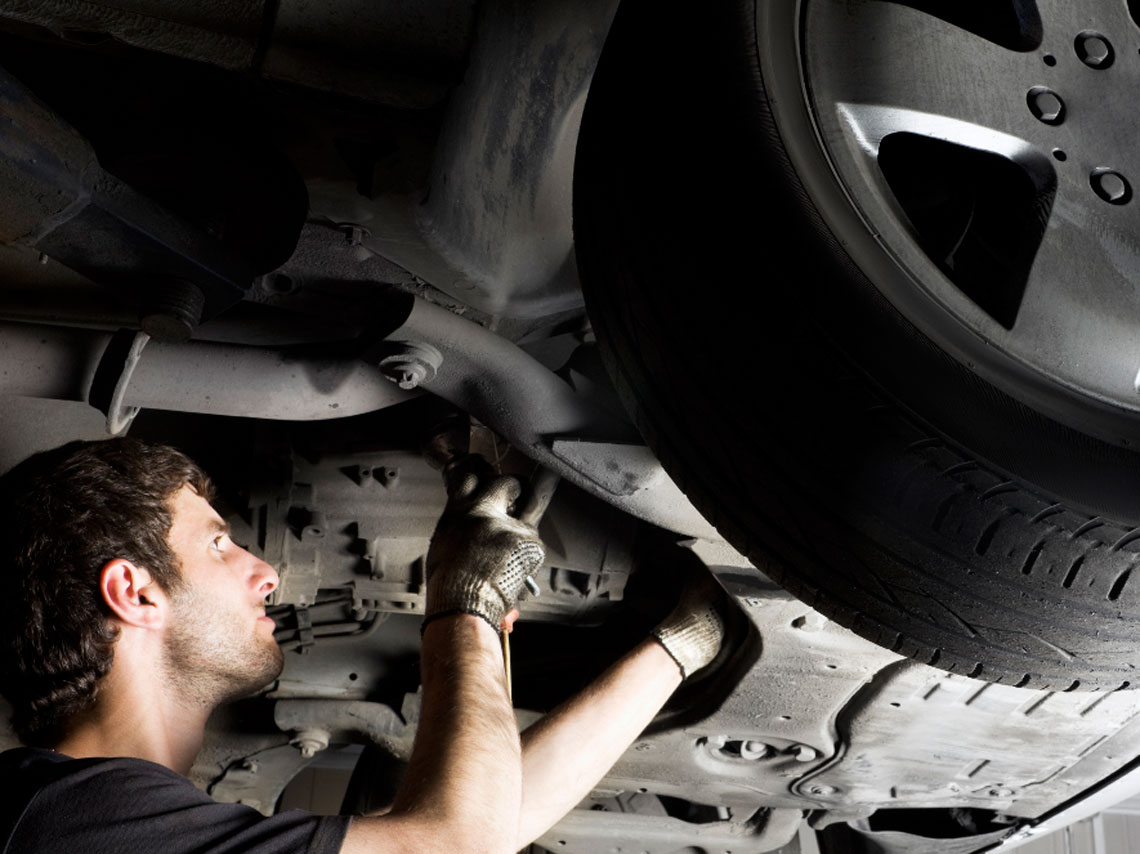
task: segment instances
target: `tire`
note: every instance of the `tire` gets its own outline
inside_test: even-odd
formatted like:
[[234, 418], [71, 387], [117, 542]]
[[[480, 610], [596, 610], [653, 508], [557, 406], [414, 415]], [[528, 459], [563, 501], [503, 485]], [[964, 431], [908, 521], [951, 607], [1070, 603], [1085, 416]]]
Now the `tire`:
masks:
[[[804, 141], [780, 121], [763, 52], [794, 43], [797, 4], [791, 0], [725, 3], [681, 19], [644, 0], [627, 1], [620, 8], [590, 91], [579, 140], [574, 187], [578, 263], [591, 320], [618, 392], [668, 472], [723, 535], [764, 571], [808, 604], [875, 643], [948, 671], [1005, 684], [1059, 690], [1129, 687], [1139, 657], [1140, 577], [1132, 577], [1140, 546], [1140, 459], [1127, 447], [1092, 437], [1021, 402], [937, 345], [894, 307], [853, 259], [855, 244], [875, 238], [834, 228], [846, 213], [825, 168], [805, 169]], [[772, 9], [785, 9], [788, 32], [774, 32]]]

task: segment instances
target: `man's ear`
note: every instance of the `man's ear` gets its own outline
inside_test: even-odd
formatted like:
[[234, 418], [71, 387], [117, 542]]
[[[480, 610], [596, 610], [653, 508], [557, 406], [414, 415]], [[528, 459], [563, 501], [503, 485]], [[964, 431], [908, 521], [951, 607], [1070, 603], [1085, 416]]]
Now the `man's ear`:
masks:
[[166, 614], [166, 601], [165, 594], [146, 569], [140, 567], [125, 559], [114, 559], [103, 566], [100, 576], [100, 590], [104, 600], [114, 615], [124, 624], [141, 628], [155, 629], [164, 627]]

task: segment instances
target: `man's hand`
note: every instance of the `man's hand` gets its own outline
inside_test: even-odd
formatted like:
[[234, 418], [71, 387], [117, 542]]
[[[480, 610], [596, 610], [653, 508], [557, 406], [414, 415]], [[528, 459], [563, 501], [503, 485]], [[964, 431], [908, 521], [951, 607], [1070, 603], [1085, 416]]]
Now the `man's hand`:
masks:
[[684, 679], [712, 662], [719, 652], [725, 635], [724, 619], [717, 603], [724, 598], [724, 593], [709, 574], [705, 573], [701, 578], [687, 586], [674, 610], [653, 630], [652, 634], [676, 662]]
[[509, 700], [497, 632], [506, 611], [513, 604], [528, 575], [541, 563], [545, 552], [534, 530], [509, 516], [508, 509], [520, 490], [516, 480], [495, 477], [482, 458], [468, 456], [453, 464], [447, 474], [449, 501], [438, 525], [427, 558], [427, 611], [420, 666], [423, 683], [422, 707], [411, 759], [389, 814], [354, 819], [341, 854], [402, 854], [409, 851], [453, 851], [504, 854], [516, 852], [521, 800], [521, 752], [516, 720]]
[[457, 465], [446, 476], [449, 501], [435, 531], [427, 557], [427, 598], [425, 623], [448, 614], [469, 613], [481, 617], [498, 630], [505, 615], [514, 605], [526, 581], [542, 563], [546, 552], [534, 529], [509, 515], [508, 510], [520, 494], [520, 485], [514, 477], [495, 477], [490, 473], [473, 471], [471, 466]]

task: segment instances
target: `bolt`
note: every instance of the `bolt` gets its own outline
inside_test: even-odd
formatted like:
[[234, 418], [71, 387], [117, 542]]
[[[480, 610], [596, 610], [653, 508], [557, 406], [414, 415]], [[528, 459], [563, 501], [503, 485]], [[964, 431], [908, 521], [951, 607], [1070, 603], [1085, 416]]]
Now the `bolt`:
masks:
[[1095, 169], [1090, 176], [1090, 183], [1095, 193], [1103, 200], [1112, 204], [1123, 205], [1131, 199], [1131, 189], [1129, 184], [1123, 176], [1111, 169]]
[[299, 731], [291, 741], [294, 746], [298, 748], [302, 756], [307, 759], [313, 758], [320, 751], [326, 749], [329, 745], [329, 733], [323, 729], [312, 728]]
[[397, 351], [381, 359], [379, 365], [382, 374], [403, 389], [410, 390], [434, 378], [443, 358], [439, 351], [429, 345], [406, 342], [399, 342]]
[[1088, 67], [1099, 70], [1107, 69], [1112, 63], [1114, 58], [1112, 46], [1104, 36], [1098, 33], [1090, 31], [1081, 32], [1076, 38], [1074, 45], [1078, 58]]
[[818, 796], [825, 796], [834, 794], [836, 790], [833, 786], [818, 784], [810, 787], [808, 790], [810, 794]]
[[528, 592], [534, 597], [538, 597], [541, 593], [541, 587], [532, 576], [527, 576], [524, 581], [525, 586]]
[[1057, 125], [1063, 121], [1064, 117], [1065, 106], [1063, 101], [1058, 94], [1047, 88], [1038, 86], [1030, 89], [1027, 94], [1027, 104], [1030, 110], [1036, 118], [1046, 124]]
[[258, 761], [250, 758], [247, 758], [242, 761], [241, 766], [242, 770], [255, 774], [259, 771], [259, 765]]
[[800, 744], [792, 747], [791, 749], [794, 754], [795, 760], [799, 762], [810, 762], [815, 760], [818, 756], [818, 751], [807, 745]]
[[201, 320], [205, 304], [205, 293], [196, 285], [183, 279], [168, 279], [148, 293], [140, 314], [140, 327], [152, 338], [163, 343], [177, 343], [186, 341]]
[[995, 787], [987, 790], [986, 794], [990, 797], [995, 798], [1006, 798], [1011, 797], [1015, 794], [1012, 789], [1005, 787]]
[[771, 752], [771, 748], [765, 743], [753, 740], [742, 742], [740, 749], [740, 754], [743, 759], [754, 761], [762, 759], [768, 756]]

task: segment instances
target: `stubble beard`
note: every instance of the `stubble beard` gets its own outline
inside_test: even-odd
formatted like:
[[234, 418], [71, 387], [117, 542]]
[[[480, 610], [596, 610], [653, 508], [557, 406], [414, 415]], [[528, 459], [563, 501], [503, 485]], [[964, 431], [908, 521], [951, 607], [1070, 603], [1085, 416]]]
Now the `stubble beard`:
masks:
[[229, 609], [219, 614], [216, 602], [207, 602], [187, 587], [171, 597], [171, 625], [168, 630], [165, 651], [168, 677], [183, 698], [193, 705], [209, 708], [252, 694], [275, 680], [283, 669], [283, 652], [270, 635], [263, 636], [244, 609]]

